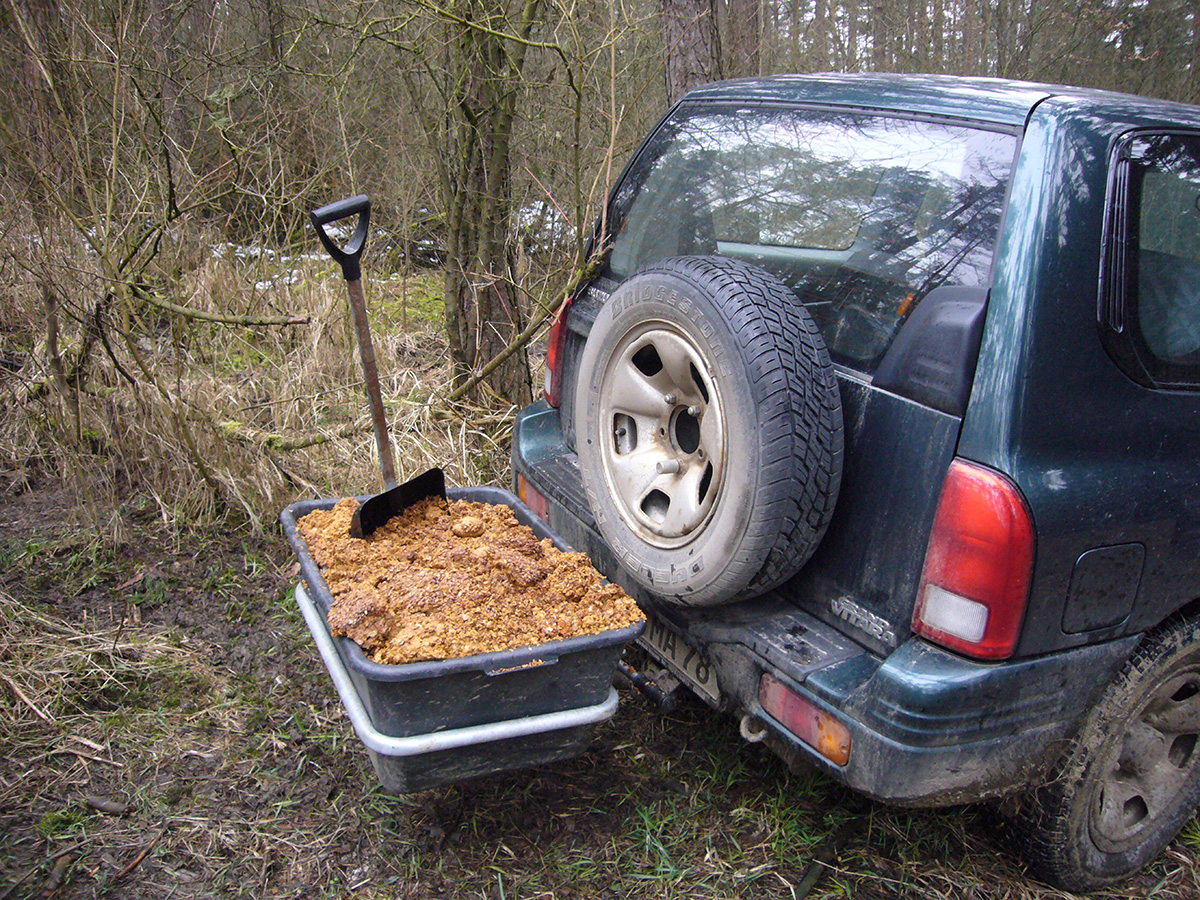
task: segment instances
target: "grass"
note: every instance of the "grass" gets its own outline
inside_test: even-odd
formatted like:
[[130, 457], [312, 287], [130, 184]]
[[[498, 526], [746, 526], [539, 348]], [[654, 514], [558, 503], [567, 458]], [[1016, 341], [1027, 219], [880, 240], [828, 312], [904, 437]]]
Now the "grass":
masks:
[[[79, 417], [57, 388], [45, 341], [45, 313], [38, 284], [25, 272], [0, 297], [0, 352], [24, 364], [16, 374], [0, 371], [0, 464], [5, 486], [23, 490], [50, 476], [65, 487], [82, 531], [110, 545], [131, 541], [145, 522], [160, 519], [184, 535], [217, 526], [248, 524], [259, 536], [273, 530], [278, 511], [289, 499], [373, 490], [380, 483], [372, 430], [343, 281], [330, 262], [313, 254], [228, 252], [199, 257], [181, 241], [176, 275], [159, 281], [164, 300], [222, 322], [171, 316], [146, 305], [109, 303], [98, 318], [91, 299], [94, 259], [52, 271], [65, 304], [60, 323], [61, 365], [70, 370], [83, 343], [90, 342], [76, 400]], [[440, 273], [409, 272], [364, 278], [376, 353], [399, 475], [409, 477], [439, 459], [452, 484], [504, 482], [512, 409], [445, 404], [448, 356]], [[86, 323], [100, 321], [102, 333]]]
[[1200, 818], [1193, 818], [1182, 830], [1180, 836], [1180, 840], [1185, 846], [1194, 851], [1200, 852]]
[[444, 292], [444, 280], [440, 272], [419, 271], [392, 276], [378, 284], [375, 289], [382, 297], [372, 312], [372, 325], [381, 332], [391, 334], [444, 328], [445, 313]]
[[[144, 896], [390, 898], [398, 897], [825, 898], [957, 898], [1045, 900], [1067, 896], [1032, 883], [989, 836], [987, 810], [905, 811], [870, 804], [813, 772], [790, 773], [761, 746], [741, 743], [733, 723], [695, 703], [664, 716], [628, 694], [616, 719], [580, 759], [484, 778], [407, 797], [382, 795], [323, 675], [295, 610], [282, 594], [288, 579], [263, 546], [232, 540], [218, 566], [206, 567], [205, 610], [224, 621], [206, 638], [204, 625], [172, 629], [163, 622], [77, 621], [70, 609], [37, 609], [0, 593], [7, 677], [20, 687], [0, 686], [0, 740], [13, 749], [0, 768], [0, 810], [8, 841], [0, 847], [0, 897], [40, 897], [65, 850], [70, 859], [53, 893], [63, 896]], [[1097, 895], [1104, 898], [1189, 897], [1196, 883], [1193, 824], [1174, 850], [1134, 885]], [[266, 599], [250, 654], [232, 653], [238, 618], [225, 612], [226, 594], [241, 591]], [[127, 806], [125, 815], [104, 814], [86, 804], [92, 794]], [[168, 591], [160, 617], [183, 605], [184, 579]], [[48, 554], [41, 565], [64, 565], [64, 555]]]

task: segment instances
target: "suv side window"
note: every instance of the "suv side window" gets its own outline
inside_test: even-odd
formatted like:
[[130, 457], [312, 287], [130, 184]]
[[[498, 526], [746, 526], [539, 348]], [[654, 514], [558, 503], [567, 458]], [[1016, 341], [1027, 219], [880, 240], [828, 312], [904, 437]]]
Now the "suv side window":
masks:
[[1105, 341], [1110, 353], [1132, 378], [1151, 387], [1200, 387], [1200, 136], [1184, 134], [1140, 134], [1127, 139], [1118, 151], [1115, 165], [1109, 228], [1108, 275], [1102, 313]]

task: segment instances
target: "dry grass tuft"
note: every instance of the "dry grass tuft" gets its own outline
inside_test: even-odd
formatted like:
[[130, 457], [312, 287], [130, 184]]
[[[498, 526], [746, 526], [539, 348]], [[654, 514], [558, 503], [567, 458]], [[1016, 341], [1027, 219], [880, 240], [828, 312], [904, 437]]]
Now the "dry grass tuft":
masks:
[[[342, 279], [331, 263], [316, 254], [224, 246], [198, 232], [180, 238], [159, 267], [149, 293], [105, 283], [93, 254], [67, 238], [42, 247], [42, 267], [15, 265], [24, 250], [13, 237], [0, 235], [0, 268], [13, 278], [0, 295], [0, 464], [6, 493], [28, 490], [44, 476], [62, 479], [75, 490], [83, 526], [119, 542], [131, 539], [131, 515], [158, 517], [180, 531], [221, 523], [248, 523], [260, 533], [272, 527], [279, 509], [298, 497], [373, 492], [379, 483], [375, 448]], [[506, 478], [510, 421], [516, 409], [498, 400], [477, 406], [446, 403], [448, 350], [441, 323], [439, 276], [428, 273], [373, 279], [366, 274], [366, 292], [375, 328], [375, 346], [399, 473], [405, 478], [435, 463], [446, 469], [450, 483], [502, 483]]]
[[[345, 752], [344, 723], [334, 707], [312, 691], [305, 654], [292, 648], [300, 632], [288, 619], [264, 619], [254, 653], [262, 657], [277, 645], [295, 665], [272, 662], [270, 679], [247, 679], [258, 663], [215, 665], [209, 661], [219, 648], [142, 620], [138, 606], [132, 604], [73, 619], [0, 593], [0, 641], [5, 657], [0, 676], [0, 747], [0, 899], [53, 896], [124, 896], [157, 897], [265, 896], [267, 885], [327, 883], [337, 848], [352, 840], [358, 820], [351, 810], [328, 804], [329, 784], [347, 781], [346, 767], [360, 767], [359, 755]], [[293, 813], [316, 807], [321, 796], [320, 826], [305, 830]]]

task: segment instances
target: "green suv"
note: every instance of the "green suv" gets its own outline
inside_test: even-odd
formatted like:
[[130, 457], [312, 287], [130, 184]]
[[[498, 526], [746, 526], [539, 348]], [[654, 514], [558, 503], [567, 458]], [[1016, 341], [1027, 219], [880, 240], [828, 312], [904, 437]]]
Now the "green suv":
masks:
[[1020, 799], [1016, 822], [1026, 856], [1044, 879], [1082, 890], [1127, 876], [1157, 856], [1196, 810], [1200, 790], [1200, 110], [1176, 104], [1072, 88], [972, 79], [864, 75], [784, 77], [709, 85], [683, 98], [648, 136], [615, 186], [592, 240], [605, 262], [571, 297], [550, 336], [546, 398], [519, 413], [512, 454], [516, 489], [538, 516], [638, 598], [652, 620], [643, 639], [660, 686], [684, 685], [791, 761], [806, 760], [865, 795], [904, 805], [947, 805], [1007, 794]]

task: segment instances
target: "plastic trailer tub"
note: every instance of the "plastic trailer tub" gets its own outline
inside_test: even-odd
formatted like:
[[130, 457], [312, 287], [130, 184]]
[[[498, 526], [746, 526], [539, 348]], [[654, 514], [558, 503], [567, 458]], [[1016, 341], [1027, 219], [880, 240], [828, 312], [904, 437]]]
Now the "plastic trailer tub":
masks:
[[[303, 583], [294, 591], [297, 602], [359, 739], [365, 746], [383, 788], [393, 793], [408, 793], [472, 777], [564, 759], [581, 753], [590, 742], [594, 726], [612, 717], [618, 705], [612, 679], [624, 647], [642, 632], [644, 624], [534, 646], [446, 660], [396, 665], [373, 663], [351, 639], [331, 636], [326, 619], [333, 598], [297, 527], [297, 521], [313, 509], [331, 509], [336, 499], [294, 503], [280, 515], [286, 534], [300, 561]], [[570, 549], [508, 491], [484, 486], [446, 490], [447, 498], [510, 506], [519, 522], [532, 528], [539, 538], [548, 537], [562, 550]]]

